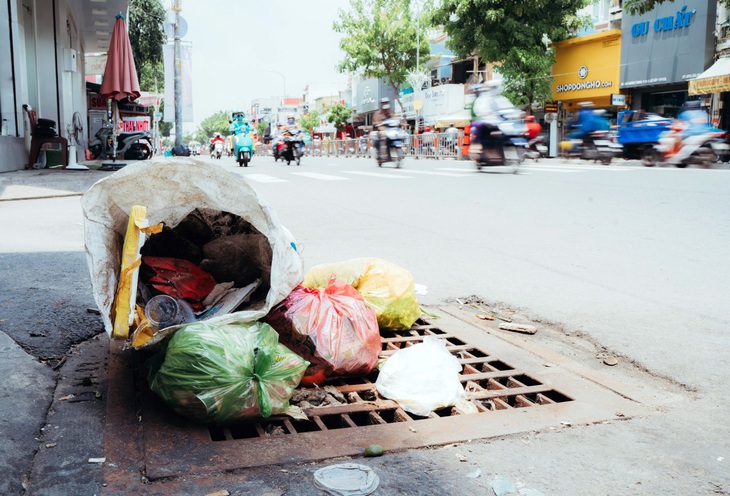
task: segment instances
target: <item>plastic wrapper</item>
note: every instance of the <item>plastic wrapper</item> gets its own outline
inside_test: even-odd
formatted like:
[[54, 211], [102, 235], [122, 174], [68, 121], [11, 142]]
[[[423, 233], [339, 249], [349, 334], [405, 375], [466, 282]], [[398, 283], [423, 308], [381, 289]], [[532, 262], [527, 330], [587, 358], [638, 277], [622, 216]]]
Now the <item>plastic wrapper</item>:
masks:
[[159, 257], [143, 256], [142, 261], [142, 271], [147, 273], [146, 284], [158, 292], [177, 298], [187, 300], [192, 306], [194, 310], [198, 311], [202, 309], [202, 302], [217, 284], [213, 276], [202, 270], [194, 264], [185, 260], [166, 257]]
[[201, 322], [187, 325], [176, 332], [161, 351], [151, 359], [148, 377], [150, 388], [178, 413], [198, 422], [215, 423], [226, 423], [248, 418], [265, 417], [283, 412], [288, 408], [291, 395], [300, 382], [309, 363], [278, 342], [278, 335], [268, 324], [257, 322], [221, 325]]
[[307, 272], [302, 285], [310, 287], [323, 288], [327, 286], [330, 276], [334, 275], [340, 280], [354, 287], [375, 310], [379, 326], [384, 329], [399, 330], [408, 330], [421, 315], [421, 310], [416, 297], [413, 276], [406, 270], [393, 263], [377, 258], [358, 258], [335, 263], [317, 265]]
[[353, 287], [332, 277], [325, 289], [298, 287], [281, 303], [273, 308], [265, 319], [279, 333], [281, 342], [312, 364], [306, 375], [316, 374], [320, 368], [324, 371], [324, 376], [333, 375], [355, 375], [368, 373], [376, 366], [381, 347], [380, 335], [375, 312]]
[[421, 416], [427, 416], [431, 411], [444, 407], [455, 405], [466, 399], [466, 393], [458, 377], [462, 367], [457, 358], [449, 353], [444, 342], [433, 336], [426, 336], [422, 343], [396, 351], [381, 367], [376, 383], [376, 389], [383, 397], [394, 400], [406, 411]]

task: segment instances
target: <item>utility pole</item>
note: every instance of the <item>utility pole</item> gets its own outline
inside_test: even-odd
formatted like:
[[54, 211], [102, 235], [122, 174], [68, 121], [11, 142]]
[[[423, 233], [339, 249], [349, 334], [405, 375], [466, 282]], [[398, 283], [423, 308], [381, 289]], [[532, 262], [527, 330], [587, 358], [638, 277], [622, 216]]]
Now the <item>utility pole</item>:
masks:
[[181, 49], [180, 22], [181, 0], [174, 0], [174, 4], [172, 9], [175, 13], [174, 36], [174, 94], [175, 116], [175, 146], [182, 145], [183, 136], [182, 121], [181, 92]]

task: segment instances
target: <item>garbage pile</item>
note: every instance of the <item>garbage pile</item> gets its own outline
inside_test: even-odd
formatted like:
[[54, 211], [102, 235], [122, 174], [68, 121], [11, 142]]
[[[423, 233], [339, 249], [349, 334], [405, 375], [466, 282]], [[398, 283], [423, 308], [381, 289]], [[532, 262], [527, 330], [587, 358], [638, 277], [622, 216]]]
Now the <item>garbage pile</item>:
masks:
[[[197, 422], [220, 423], [292, 413], [291, 397], [307, 406], [337, 400], [337, 390], [323, 384], [331, 377], [367, 375], [381, 363], [380, 330], [408, 331], [421, 314], [410, 272], [394, 264], [377, 258], [362, 258], [315, 266], [306, 275], [293, 237], [247, 182], [214, 165], [182, 160], [175, 162], [133, 164], [96, 183], [84, 195], [85, 240], [94, 295], [108, 333], [132, 348], [156, 353], [147, 361], [149, 385], [173, 410]], [[462, 367], [441, 342], [425, 342], [394, 353], [382, 367], [392, 364], [376, 384], [379, 395], [398, 401], [417, 414], [462, 402], [466, 396], [457, 376]], [[321, 386], [322, 398], [308, 397], [299, 386]], [[430, 378], [440, 384], [437, 394], [424, 381], [424, 363]]]

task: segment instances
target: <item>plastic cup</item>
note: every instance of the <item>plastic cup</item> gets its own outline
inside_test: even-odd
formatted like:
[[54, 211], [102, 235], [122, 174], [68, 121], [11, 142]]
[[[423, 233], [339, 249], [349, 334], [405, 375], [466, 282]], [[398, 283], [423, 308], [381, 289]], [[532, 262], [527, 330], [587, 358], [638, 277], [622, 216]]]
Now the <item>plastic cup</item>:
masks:
[[172, 326], [195, 321], [195, 316], [193, 310], [185, 300], [177, 299], [167, 295], [157, 295], [150, 299], [145, 307], [145, 314], [148, 320], [154, 325], [161, 329]]

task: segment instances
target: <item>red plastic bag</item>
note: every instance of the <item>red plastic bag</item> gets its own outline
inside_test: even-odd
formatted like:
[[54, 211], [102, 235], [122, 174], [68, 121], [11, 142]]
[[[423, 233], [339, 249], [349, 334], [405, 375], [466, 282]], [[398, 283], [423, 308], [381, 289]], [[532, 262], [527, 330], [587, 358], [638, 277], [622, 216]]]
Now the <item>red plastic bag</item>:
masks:
[[296, 287], [285, 300], [271, 310], [265, 319], [280, 335], [280, 342], [312, 364], [305, 375], [323, 378], [330, 375], [356, 375], [368, 373], [376, 366], [381, 349], [381, 344], [377, 318], [375, 312], [352, 286], [337, 280], [333, 275], [327, 287], [323, 289]]
[[201, 269], [196, 265], [186, 260], [173, 258], [142, 256], [143, 274], [152, 274], [148, 279], [143, 278], [145, 283], [157, 291], [170, 296], [188, 301], [196, 312], [203, 309], [202, 302], [217, 284], [216, 280], [209, 274]]

